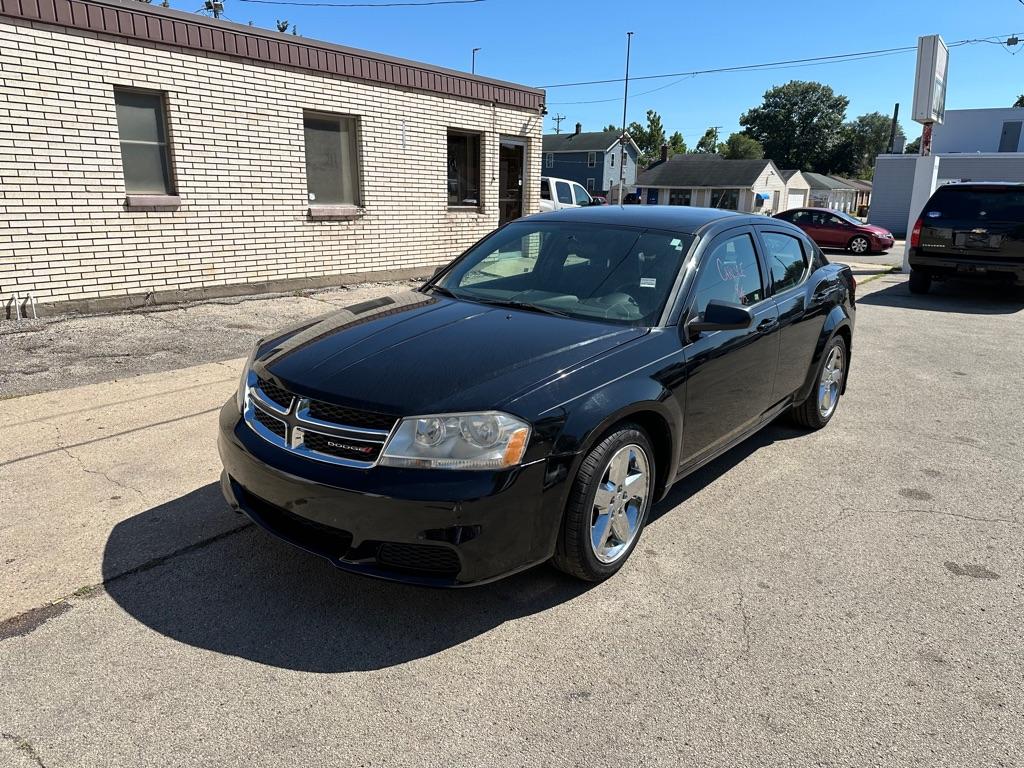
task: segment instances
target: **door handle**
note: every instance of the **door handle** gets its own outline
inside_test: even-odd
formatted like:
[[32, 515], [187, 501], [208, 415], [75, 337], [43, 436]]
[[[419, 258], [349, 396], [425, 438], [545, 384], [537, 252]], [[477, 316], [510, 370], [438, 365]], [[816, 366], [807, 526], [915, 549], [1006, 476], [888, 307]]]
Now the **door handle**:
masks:
[[756, 330], [759, 332], [765, 332], [769, 330], [779, 324], [777, 318], [771, 317], [762, 320], [757, 326]]

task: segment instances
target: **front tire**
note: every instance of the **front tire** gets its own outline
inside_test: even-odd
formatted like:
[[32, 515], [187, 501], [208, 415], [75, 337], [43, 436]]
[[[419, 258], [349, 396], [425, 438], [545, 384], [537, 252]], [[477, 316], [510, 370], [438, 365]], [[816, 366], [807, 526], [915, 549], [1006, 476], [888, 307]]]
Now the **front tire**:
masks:
[[927, 294], [930, 290], [932, 279], [930, 273], [917, 269], [911, 269], [909, 280], [909, 289], [912, 294]]
[[857, 255], [864, 255], [869, 254], [871, 249], [870, 242], [867, 237], [859, 235], [851, 239], [848, 245], [848, 250]]
[[585, 581], [598, 582], [607, 579], [619, 570], [635, 548], [647, 519], [653, 499], [655, 471], [654, 451], [645, 432], [636, 425], [626, 424], [618, 427], [593, 448], [583, 460], [575, 478], [560, 532], [553, 564], [560, 570]]
[[849, 360], [848, 350], [844, 337], [837, 335], [831, 339], [823, 354], [816, 373], [816, 385], [811, 394], [805, 401], [794, 407], [791, 413], [797, 424], [812, 430], [820, 429], [828, 423], [836, 411], [842, 392]]

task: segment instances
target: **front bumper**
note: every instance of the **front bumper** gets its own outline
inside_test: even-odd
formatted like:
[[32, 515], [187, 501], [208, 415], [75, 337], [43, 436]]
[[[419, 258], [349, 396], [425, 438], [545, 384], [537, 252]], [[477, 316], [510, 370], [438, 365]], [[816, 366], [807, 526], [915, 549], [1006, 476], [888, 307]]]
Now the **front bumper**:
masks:
[[908, 262], [911, 267], [925, 271], [936, 277], [963, 278], [980, 278], [1012, 280], [1019, 285], [1024, 285], [1024, 263], [1017, 261], [997, 261], [965, 256], [959, 259], [955, 254], [945, 255], [922, 254], [917, 248], [908, 254]]
[[325, 464], [288, 453], [256, 436], [239, 416], [234, 398], [221, 409], [218, 445], [223, 466], [222, 489], [229, 504], [278, 537], [328, 560], [341, 569], [377, 577], [434, 586], [461, 586], [495, 580], [549, 559], [553, 555], [568, 489], [566, 464], [559, 460], [543, 460], [502, 472], [468, 472], [377, 467], [365, 471]]

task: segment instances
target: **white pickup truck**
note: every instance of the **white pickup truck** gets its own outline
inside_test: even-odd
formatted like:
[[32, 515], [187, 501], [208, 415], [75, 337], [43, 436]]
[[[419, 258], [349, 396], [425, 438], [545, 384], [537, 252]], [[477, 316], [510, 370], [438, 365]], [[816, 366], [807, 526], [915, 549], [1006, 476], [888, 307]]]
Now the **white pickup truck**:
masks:
[[584, 187], [578, 183], [569, 180], [549, 177], [541, 177], [540, 211], [551, 211], [566, 208], [587, 206], [592, 204], [593, 200]]

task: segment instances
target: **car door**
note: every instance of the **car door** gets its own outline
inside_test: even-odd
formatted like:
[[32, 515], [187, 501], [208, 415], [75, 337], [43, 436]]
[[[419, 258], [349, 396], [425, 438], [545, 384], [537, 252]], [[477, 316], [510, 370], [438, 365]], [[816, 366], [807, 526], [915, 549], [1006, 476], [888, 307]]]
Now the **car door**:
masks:
[[582, 207], [591, 205], [592, 200], [589, 194], [583, 186], [574, 182], [572, 185], [576, 205]]
[[746, 227], [721, 233], [703, 249], [683, 322], [700, 317], [710, 300], [715, 299], [747, 306], [755, 316], [750, 328], [739, 330], [725, 330], [703, 333], [694, 339], [683, 330], [687, 371], [684, 410], [684, 433], [681, 457], [683, 465], [692, 464], [717, 452], [759, 421], [772, 404], [775, 376], [779, 353], [778, 312], [775, 303], [767, 295], [763, 266], [758, 256], [755, 234], [751, 228]]
[[569, 183], [564, 181], [557, 180], [554, 182], [556, 195], [558, 203], [555, 209], [574, 207], [574, 205], [571, 188]]
[[824, 214], [824, 220], [823, 229], [826, 234], [828, 247], [845, 248], [851, 232], [852, 228], [850, 224], [837, 216], [832, 214]]
[[768, 226], [758, 226], [758, 232], [767, 268], [766, 272], [771, 284], [769, 290], [778, 311], [780, 344], [778, 368], [773, 389], [773, 402], [777, 403], [793, 394], [806, 380], [816, 346], [825, 322], [829, 300], [835, 285], [824, 280], [815, 283], [813, 279], [814, 254], [812, 244], [791, 232]]

